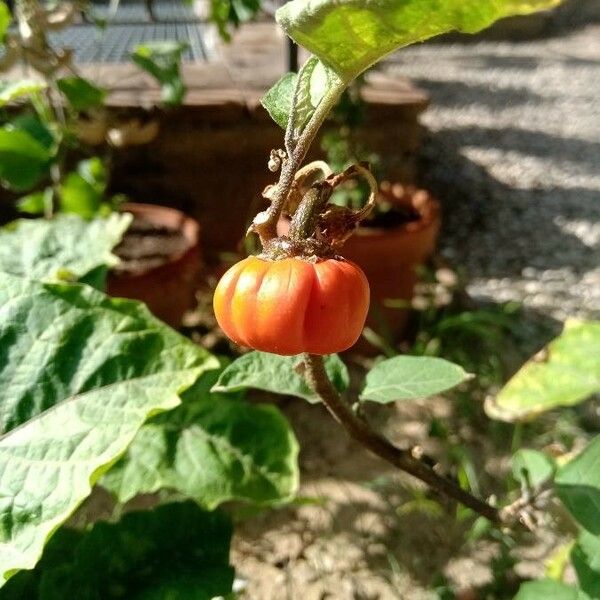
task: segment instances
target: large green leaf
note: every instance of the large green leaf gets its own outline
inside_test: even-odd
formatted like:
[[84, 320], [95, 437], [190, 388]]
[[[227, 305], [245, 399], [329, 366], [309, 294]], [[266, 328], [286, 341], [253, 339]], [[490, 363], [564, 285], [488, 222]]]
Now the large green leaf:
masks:
[[594, 600], [600, 600], [600, 536], [596, 536], [584, 531], [579, 536], [571, 552], [571, 560], [578, 577], [580, 587], [585, 592]]
[[564, 504], [574, 517], [582, 526], [595, 535], [600, 535], [600, 436], [597, 436], [579, 455], [558, 470], [555, 480], [557, 493]]
[[172, 106], [181, 104], [185, 95], [186, 89], [180, 76], [180, 65], [183, 54], [187, 47], [185, 43], [170, 41], [155, 41], [136, 46], [131, 56], [133, 61], [142, 69], [155, 78], [161, 86], [162, 99], [165, 104]]
[[379, 60], [396, 49], [453, 30], [471, 33], [476, 32], [490, 25], [497, 19], [511, 15], [524, 14], [556, 5], [560, 0], [368, 0], [345, 0], [341, 2], [333, 0], [292, 0], [279, 9], [276, 14], [277, 20], [288, 35], [334, 69], [343, 80], [348, 82]]
[[[300, 372], [302, 360], [298, 355], [289, 357], [255, 351], [242, 356], [229, 365], [223, 372], [212, 390], [214, 392], [232, 392], [251, 388], [258, 389], [284, 395], [290, 395], [305, 399], [310, 402], [319, 402], [318, 397], [308, 386]], [[348, 373], [344, 364], [336, 354], [325, 357], [325, 365], [329, 378], [340, 393], [348, 387], [349, 381]]]
[[52, 153], [35, 139], [26, 131], [7, 126], [0, 128], [0, 180], [9, 187], [17, 191], [28, 189], [34, 185], [47, 174], [49, 162], [52, 157]]
[[592, 394], [600, 390], [600, 321], [581, 322], [568, 320], [561, 335], [550, 343], [544, 351], [526, 363], [498, 394], [495, 400], [485, 405], [489, 416], [510, 421], [529, 418], [542, 412], [562, 406], [572, 406], [584, 400]]
[[126, 455], [105, 477], [101, 483], [116, 494], [121, 502], [126, 502], [137, 494], [154, 492], [160, 489], [174, 490], [192, 498], [205, 508], [212, 508], [225, 501], [236, 499], [260, 503], [286, 500], [292, 497], [298, 486], [298, 444], [288, 423], [274, 406], [250, 404], [239, 399], [208, 392], [219, 374], [215, 370], [206, 374], [182, 396], [182, 405], [175, 410], [155, 418], [141, 429]]
[[114, 213], [105, 219], [97, 219], [86, 221], [74, 215], [57, 215], [54, 219], [18, 220], [0, 230], [0, 271], [35, 279], [48, 280], [81, 279], [100, 267], [111, 267], [119, 261], [110, 251], [118, 244], [131, 221], [130, 215]]
[[591, 600], [584, 592], [572, 586], [550, 579], [543, 579], [537, 581], [527, 582], [521, 585], [519, 591], [513, 600]]
[[365, 388], [360, 395], [361, 400], [369, 400], [381, 403], [386, 403], [398, 400], [407, 400], [427, 397], [448, 390], [471, 377], [459, 366], [440, 358], [430, 357], [398, 356], [377, 363], [367, 375]]
[[37, 93], [44, 89], [46, 85], [43, 81], [37, 80], [28, 80], [6, 81], [0, 81], [0, 107], [4, 106], [9, 103], [32, 94]]
[[191, 502], [164, 505], [150, 511], [128, 513], [117, 523], [98, 523], [87, 533], [64, 528], [58, 530], [45, 549], [42, 559], [33, 571], [17, 573], [0, 592], [0, 600], [63, 600], [67, 599], [108, 600], [114, 599], [143, 600], [207, 600], [230, 593], [233, 581], [233, 570], [229, 563], [229, 548], [231, 536], [231, 524], [224, 514], [218, 512], [208, 513]]
[[32, 568], [40, 556], [45, 541], [90, 492], [91, 486], [125, 451], [144, 422], [155, 413], [176, 407], [180, 401], [178, 394], [193, 384], [204, 371], [218, 366], [216, 359], [154, 318], [143, 304], [125, 300], [111, 299], [87, 286], [63, 284], [44, 284], [0, 273], [0, 425], [6, 433], [0, 440], [0, 569], [4, 579], [19, 569]]
[[107, 94], [106, 90], [95, 85], [86, 79], [75, 76], [63, 77], [56, 82], [59, 89], [64, 95], [73, 109], [76, 111], [84, 111], [102, 105]]

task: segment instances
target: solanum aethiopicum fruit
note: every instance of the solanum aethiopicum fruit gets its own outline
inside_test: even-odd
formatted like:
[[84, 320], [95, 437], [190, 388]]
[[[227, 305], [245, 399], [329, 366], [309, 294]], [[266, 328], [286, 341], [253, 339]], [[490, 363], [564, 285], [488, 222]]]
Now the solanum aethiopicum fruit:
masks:
[[346, 350], [356, 342], [362, 331], [369, 307], [369, 284], [362, 270], [352, 262], [341, 259], [321, 259], [314, 262], [300, 258], [286, 258], [272, 261], [251, 255], [229, 269], [219, 282], [214, 295], [214, 309], [217, 320], [224, 332], [236, 343], [258, 350], [284, 355], [292, 355], [305, 352], [323, 355]]

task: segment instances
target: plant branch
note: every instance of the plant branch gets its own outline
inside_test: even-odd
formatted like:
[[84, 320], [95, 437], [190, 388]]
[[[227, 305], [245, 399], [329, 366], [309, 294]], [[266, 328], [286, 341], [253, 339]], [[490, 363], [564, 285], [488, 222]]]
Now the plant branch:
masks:
[[293, 120], [291, 115], [286, 129], [285, 142], [288, 157], [283, 161], [279, 180], [275, 191], [271, 199], [271, 205], [267, 210], [258, 214], [251, 229], [259, 234], [263, 247], [271, 240], [276, 237], [276, 227], [295, 180], [296, 173], [300, 167], [319, 129], [347, 85], [340, 81], [339, 85], [332, 88], [324, 95], [298, 139], [294, 141], [293, 130]]
[[355, 414], [342, 399], [327, 377], [322, 356], [306, 354], [302, 356], [305, 364], [304, 374], [310, 387], [315, 391], [331, 414], [346, 430], [353, 439], [381, 458], [399, 469], [412, 475], [446, 496], [454, 499], [496, 524], [504, 523], [503, 514], [495, 507], [463, 490], [460, 486], [451, 480], [435, 472], [433, 468], [424, 463], [410, 451], [398, 448], [371, 428], [367, 422]]

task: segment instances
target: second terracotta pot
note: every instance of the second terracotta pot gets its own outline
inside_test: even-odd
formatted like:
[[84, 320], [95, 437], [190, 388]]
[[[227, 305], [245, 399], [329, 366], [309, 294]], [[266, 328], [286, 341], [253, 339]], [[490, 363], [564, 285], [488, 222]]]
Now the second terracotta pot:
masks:
[[[394, 184], [382, 186], [380, 201], [390, 203], [414, 213], [414, 220], [397, 226], [385, 227], [361, 226], [347, 241], [341, 251], [343, 256], [359, 265], [365, 273], [369, 281], [371, 292], [371, 307], [367, 324], [375, 330], [392, 339], [397, 339], [405, 328], [409, 317], [409, 310], [405, 309], [391, 308], [385, 305], [385, 300], [400, 300], [409, 302], [413, 296], [414, 288], [418, 279], [417, 268], [425, 263], [434, 252], [440, 227], [440, 205], [426, 190]], [[278, 228], [280, 235], [286, 233], [289, 228], [289, 221], [281, 221]]]

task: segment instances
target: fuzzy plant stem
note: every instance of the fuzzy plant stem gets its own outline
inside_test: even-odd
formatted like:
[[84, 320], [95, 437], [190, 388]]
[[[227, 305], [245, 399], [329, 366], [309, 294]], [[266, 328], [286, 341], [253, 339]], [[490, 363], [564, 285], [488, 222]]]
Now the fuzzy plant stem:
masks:
[[322, 99], [300, 136], [296, 139], [293, 131], [294, 125], [291, 118], [286, 131], [285, 142], [287, 156], [282, 165], [279, 181], [269, 209], [263, 213], [264, 217], [258, 221], [254, 221], [254, 230], [259, 234], [263, 247], [271, 240], [277, 236], [276, 229], [277, 223], [285, 206], [289, 194], [295, 180], [296, 175], [319, 129], [345, 88], [345, 84], [340, 83], [338, 86], [332, 87]]
[[495, 507], [468, 493], [451, 480], [438, 474], [435, 470], [417, 458], [408, 450], [398, 448], [371, 428], [367, 422], [355, 414], [342, 399], [329, 380], [324, 367], [323, 357], [304, 353], [303, 358], [305, 366], [304, 374], [308, 383], [337, 422], [341, 424], [350, 436], [365, 448], [397, 468], [414, 476], [442, 494], [457, 501], [496, 524], [502, 524], [504, 520], [500, 511]]

